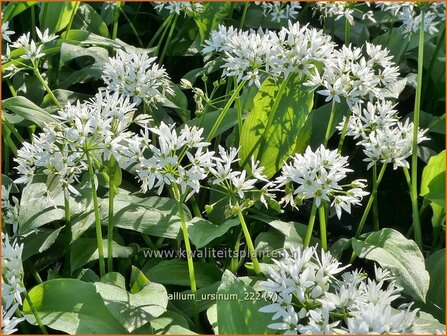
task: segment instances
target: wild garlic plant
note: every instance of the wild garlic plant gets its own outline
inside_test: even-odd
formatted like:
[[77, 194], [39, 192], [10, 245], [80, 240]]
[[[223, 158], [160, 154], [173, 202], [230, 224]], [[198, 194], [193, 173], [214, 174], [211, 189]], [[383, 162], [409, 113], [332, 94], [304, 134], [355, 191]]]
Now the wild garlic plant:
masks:
[[271, 330], [278, 330], [287, 334], [362, 334], [375, 333], [379, 334], [398, 333], [417, 333], [418, 329], [415, 320], [418, 309], [412, 309], [412, 303], [400, 304], [397, 309], [392, 306], [401, 298], [402, 289], [396, 285], [395, 280], [389, 271], [384, 270], [374, 265], [375, 274], [373, 278], [369, 278], [367, 273], [357, 270], [341, 273], [351, 265], [343, 265], [328, 252], [320, 251], [314, 247], [301, 248], [297, 247], [283, 251], [283, 258], [279, 260], [273, 260], [275, 264], [268, 269], [268, 280], [261, 283], [267, 297], [273, 302], [259, 310], [264, 313], [273, 314], [272, 319], [273, 323], [268, 326]]
[[[219, 202], [223, 200], [228, 201], [225, 214], [229, 217], [236, 215], [238, 216], [243, 232], [253, 263], [253, 267], [256, 274], [260, 274], [261, 270], [253, 242], [250, 235], [249, 230], [243, 215], [243, 212], [254, 205], [256, 201], [260, 201], [265, 207], [268, 207], [268, 199], [274, 196], [271, 192], [273, 187], [272, 183], [268, 181], [266, 177], [263, 173], [264, 167], [259, 166], [259, 162], [257, 162], [252, 158], [251, 162], [250, 173], [243, 169], [239, 171], [233, 167], [239, 160], [237, 156], [239, 149], [231, 147], [227, 150], [219, 145], [219, 155], [214, 158], [215, 164], [210, 170], [211, 187], [218, 186], [217, 192], [224, 194], [224, 198], [212, 205], [208, 205], [209, 211]], [[232, 270], [236, 273], [238, 260], [232, 260]], [[256, 185], [260, 182], [265, 183], [261, 189], [256, 189]]]
[[26, 319], [20, 315], [19, 309], [24, 303], [28, 304], [40, 329], [43, 334], [48, 334], [47, 330], [35, 308], [24, 285], [24, 273], [22, 260], [23, 244], [18, 243], [17, 238], [12, 238], [2, 232], [2, 334], [12, 334], [16, 332], [18, 324]]
[[[368, 102], [366, 106], [358, 104], [352, 108], [352, 114], [347, 122], [347, 130], [346, 135], [351, 136], [357, 140], [357, 145], [361, 146], [366, 157], [364, 161], [368, 163], [367, 169], [373, 168], [373, 190], [357, 230], [356, 236], [361, 234], [371, 207], [376, 204], [377, 191], [388, 164], [393, 163], [393, 169], [402, 168], [404, 172], [410, 191], [411, 187], [408, 158], [412, 155], [413, 145], [414, 124], [410, 123], [408, 119], [402, 124], [392, 102], [384, 100], [374, 102]], [[418, 130], [417, 135], [417, 144], [429, 139], [425, 136], [428, 130]], [[373, 208], [374, 218], [374, 229], [379, 230], [378, 208]], [[346, 120], [336, 127], [341, 131], [345, 128]], [[378, 166], [380, 162], [382, 166], [378, 174]]]
[[340, 218], [343, 210], [350, 213], [352, 205], [360, 205], [361, 199], [369, 193], [362, 190], [366, 187], [365, 180], [356, 180], [346, 184], [340, 184], [341, 180], [345, 179], [348, 172], [353, 172], [348, 168], [348, 158], [342, 156], [335, 150], [330, 150], [321, 145], [315, 152], [309, 146], [303, 154], [295, 154], [292, 158], [291, 163], [285, 163], [281, 170], [281, 174], [275, 181], [276, 187], [284, 192], [285, 196], [281, 199], [280, 203], [286, 205], [290, 204], [294, 209], [306, 200], [312, 200], [312, 208], [304, 241], [304, 247], [308, 247], [311, 239], [317, 208], [319, 212], [321, 240], [322, 249], [327, 250], [326, 217], [324, 210], [325, 204], [329, 204], [335, 208], [338, 217]]

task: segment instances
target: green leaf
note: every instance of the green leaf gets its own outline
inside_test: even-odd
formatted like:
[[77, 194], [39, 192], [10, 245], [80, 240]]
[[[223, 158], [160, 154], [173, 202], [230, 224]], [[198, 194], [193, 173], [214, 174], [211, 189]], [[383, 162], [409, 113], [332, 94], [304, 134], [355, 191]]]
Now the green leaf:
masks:
[[41, 4], [39, 16], [40, 24], [40, 28], [42, 31], [48, 28], [50, 33], [56, 33], [65, 28], [68, 24], [72, 16], [78, 7], [79, 3], [71, 2], [46, 2]]
[[100, 282], [95, 283], [96, 289], [104, 301], [106, 307], [117, 320], [127, 329], [129, 333], [142, 326], [146, 323], [163, 314], [166, 310], [168, 299], [166, 290], [162, 285], [154, 283], [150, 283], [143, 287], [139, 292], [132, 294], [126, 291], [125, 287], [125, 279], [120, 273], [109, 273], [103, 277]]
[[[196, 293], [197, 303], [197, 311], [201, 312], [207, 309], [216, 302], [216, 293], [218, 288], [220, 284], [220, 281], [218, 281], [213, 284], [207, 287], [199, 288]], [[187, 295], [191, 295], [191, 289], [186, 291], [180, 292], [178, 296], [176, 297], [170, 294], [170, 301], [180, 310], [187, 316], [192, 318], [194, 315], [194, 307], [190, 301], [182, 299]]]
[[[159, 283], [169, 285], [176, 285], [188, 287], [190, 286], [187, 262], [182, 260], [174, 259], [170, 260], [163, 260], [151, 268], [149, 264], [142, 268], [142, 270], [149, 280]], [[221, 278], [221, 273], [215, 264], [194, 261], [194, 266], [196, 282], [198, 288], [210, 286]]]
[[392, 229], [386, 228], [368, 235], [364, 241], [352, 239], [352, 246], [355, 252], [359, 257], [378, 262], [384, 269], [388, 269], [394, 275], [397, 285], [403, 287], [403, 292], [417, 300], [424, 302], [427, 294], [430, 278], [428, 273], [425, 268], [424, 258], [420, 250], [414, 241], [406, 238], [400, 233]]
[[211, 325], [215, 335], [218, 335], [219, 333], [218, 327], [217, 312], [217, 304], [213, 304], [207, 311], [207, 317], [210, 324]]
[[161, 316], [151, 321], [150, 324], [154, 330], [153, 334], [161, 334], [163, 335], [168, 334], [172, 334], [176, 335], [181, 334], [197, 334], [188, 329], [188, 323], [186, 319], [181, 315], [172, 311], [168, 311]]
[[230, 14], [231, 10], [231, 2], [208, 2], [203, 4], [205, 9], [200, 13], [196, 13], [194, 18], [198, 28], [201, 41], [202, 42], [207, 38], [212, 29], [216, 29], [221, 22]]
[[[177, 239], [181, 225], [180, 219], [178, 215], [177, 204], [175, 200], [169, 198], [154, 196], [141, 198], [135, 195], [130, 195], [125, 193], [120, 190], [114, 200], [114, 226], [119, 228], [126, 229], [158, 237], [163, 237], [171, 239]], [[101, 216], [103, 225], [106, 225], [108, 213], [108, 199], [103, 199], [101, 205]], [[188, 221], [191, 217], [189, 211], [185, 205], [185, 212]]]
[[271, 315], [259, 312], [259, 309], [269, 304], [262, 298], [250, 300], [251, 294], [256, 297], [257, 293], [254, 289], [247, 285], [241, 280], [235, 277], [228, 269], [223, 275], [221, 284], [218, 289], [217, 293], [218, 297], [223, 298], [217, 300], [217, 321], [219, 334], [267, 334], [268, 330], [267, 325], [271, 324]]
[[216, 225], [204, 219], [195, 217], [187, 223], [188, 225], [188, 233], [190, 238], [192, 242], [197, 248], [201, 248], [207, 246], [211, 242], [216, 239], [222, 236], [229, 230], [233, 227], [239, 225], [239, 219], [231, 219], [227, 220], [220, 225]]
[[[71, 334], [125, 334], [127, 331], [107, 309], [102, 299], [96, 292], [94, 284], [72, 279], [53, 279], [38, 285], [29, 291], [30, 298], [36, 310], [44, 325], [56, 330]], [[23, 313], [28, 322], [37, 325], [35, 318], [32, 313], [29, 304], [25, 301], [23, 307]]]
[[98, 35], [105, 37], [109, 37], [109, 32], [106, 24], [101, 16], [96, 11], [93, 7], [86, 3], [81, 3], [78, 10], [75, 15], [72, 24], [72, 28], [85, 30]]
[[431, 157], [427, 165], [424, 169], [422, 175], [420, 195], [430, 201], [435, 203], [439, 206], [445, 208], [445, 188], [446, 166], [446, 151], [444, 150], [436, 156]]
[[9, 2], [2, 11], [3, 13], [2, 22], [7, 22], [14, 18], [16, 16], [24, 11], [37, 3], [38, 2]]
[[[72, 243], [72, 252], [70, 260], [70, 266], [72, 272], [80, 268], [85, 265], [89, 262], [100, 259], [99, 258], [97, 243], [96, 238], [80, 238]], [[128, 258], [135, 254], [136, 252], [135, 248], [127, 246], [122, 246], [115, 242], [113, 242], [113, 258]], [[107, 240], [103, 240], [103, 245], [104, 257], [107, 258], [108, 254], [107, 244]]]
[[61, 231], [64, 227], [61, 227], [57, 229], [37, 229], [22, 238], [20, 242], [24, 244], [22, 258], [23, 262], [32, 256], [43, 252], [50, 248], [55, 242], [59, 235]]
[[446, 254], [445, 248], [432, 254], [426, 261], [426, 268], [430, 276], [430, 283], [426, 299], [426, 303], [420, 307], [425, 311], [429, 313], [439, 320], [443, 323], [445, 323], [445, 261], [445, 252]]
[[298, 135], [300, 130], [306, 121], [313, 105], [313, 92], [303, 85], [301, 81], [297, 77], [292, 75], [292, 77], [277, 84], [272, 80], [266, 79], [254, 99], [253, 108], [247, 117], [243, 125], [241, 134], [240, 143], [241, 148], [239, 154], [241, 164], [245, 169], [249, 164], [252, 156], [259, 160], [261, 166], [266, 167], [264, 172], [268, 177], [272, 177], [282, 166], [285, 160], [294, 152]]
[[10, 192], [11, 194], [18, 193], [19, 193], [19, 190], [16, 185], [11, 178], [10, 179], [7, 175], [1, 174], [1, 183], [6, 189], [11, 188]]
[[134, 294], [140, 291], [145, 286], [150, 283], [150, 282], [141, 270], [132, 265], [131, 277], [130, 279], [131, 293]]
[[8, 110], [20, 116], [26, 120], [33, 122], [41, 128], [45, 128], [47, 124], [52, 123], [59, 123], [57, 119], [41, 108], [26, 98], [22, 96], [17, 96], [6, 99], [2, 101], [3, 108]]
[[[190, 126], [195, 126], [203, 128], [204, 130], [202, 134], [203, 138], [207, 138], [207, 137], [215, 123], [221, 112], [219, 111], [213, 111], [211, 112], [206, 112], [203, 116], [195, 118], [191, 120], [186, 123]], [[237, 112], [235, 108], [230, 108], [225, 116], [222, 121], [218, 129], [214, 135], [217, 136], [228, 130], [237, 124]]]

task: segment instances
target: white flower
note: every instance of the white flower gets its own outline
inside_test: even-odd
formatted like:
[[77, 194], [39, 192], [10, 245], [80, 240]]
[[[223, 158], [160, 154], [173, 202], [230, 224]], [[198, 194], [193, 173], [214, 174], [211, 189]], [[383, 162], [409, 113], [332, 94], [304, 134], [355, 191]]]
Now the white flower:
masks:
[[[351, 204], [359, 204], [363, 196], [367, 194], [360, 189], [365, 186], [356, 181], [349, 185], [341, 185], [340, 181], [344, 179], [351, 170], [347, 168], [347, 158], [338, 154], [336, 150], [331, 151], [320, 146], [314, 153], [309, 146], [303, 154], [296, 154], [292, 159], [291, 163], [285, 163], [281, 171], [281, 175], [276, 180], [277, 188], [286, 187], [283, 189], [287, 197], [282, 199], [281, 202], [286, 204], [290, 203], [292, 207], [296, 206], [295, 197], [300, 201], [307, 199], [314, 199], [316, 206], [319, 207], [322, 201], [332, 202], [332, 206], [335, 206], [338, 216], [340, 216], [342, 208], [349, 213]], [[354, 186], [354, 188], [348, 189], [346, 188]]]
[[177, 2], [165, 1], [167, 2], [154, 2], [155, 6], [153, 7], [158, 11], [167, 10], [171, 14], [175, 14], [180, 15], [181, 11], [186, 15], [194, 16], [197, 13], [203, 12], [204, 8], [202, 4], [197, 2], [189, 2], [185, 1]]
[[117, 50], [116, 55], [110, 58], [105, 65], [102, 78], [107, 85], [107, 89], [113, 92], [118, 92], [126, 97], [131, 97], [134, 103], [138, 105], [143, 101], [150, 106], [166, 100], [165, 95], [174, 95], [174, 92], [170, 86], [170, 80], [164, 68], [155, 63], [156, 57], [151, 57], [145, 52], [141, 52]]
[[[2, 34], [2, 39], [8, 42], [11, 42], [10, 38], [10, 34], [11, 35], [15, 34], [15, 32], [11, 30], [9, 30], [9, 22], [2, 22], [2, 28], [1, 26]], [[2, 15], [3, 17], [3, 12]]]
[[258, 5], [260, 5], [263, 10], [263, 16], [270, 17], [272, 21], [280, 22], [282, 20], [295, 19], [301, 6], [299, 2], [292, 2], [288, 3], [284, 2], [254, 2]]
[[57, 38], [59, 36], [55, 34], [49, 34], [49, 30], [48, 28], [44, 30], [43, 34], [37, 26], [36, 28], [36, 32], [39, 38], [42, 43], [47, 43]]
[[[384, 278], [379, 281], [369, 279], [366, 274], [361, 273], [357, 270], [341, 274], [340, 279], [336, 276], [349, 265], [344, 266], [328, 253], [322, 252], [320, 257], [315, 247], [306, 248], [292, 247], [289, 254], [286, 250], [281, 261], [273, 260], [275, 265], [268, 268], [268, 280], [260, 283], [266, 295], [272, 302], [261, 308], [260, 312], [271, 314], [275, 323], [268, 325], [269, 329], [284, 330], [288, 333], [317, 334], [339, 334], [354, 333], [358, 334], [377, 333], [413, 333], [417, 331], [415, 320], [418, 309], [411, 311], [411, 305], [402, 305], [393, 310], [391, 304], [401, 297], [400, 293], [402, 289], [395, 286], [394, 280], [387, 272], [376, 269]], [[390, 281], [387, 285], [384, 281]]]
[[25, 54], [21, 56], [21, 58], [30, 60], [31, 62], [35, 62], [36, 60], [41, 58], [45, 56], [45, 55], [42, 51], [43, 45], [36, 46], [35, 42], [32, 39], [30, 43], [28, 46], [24, 46], [25, 52]]

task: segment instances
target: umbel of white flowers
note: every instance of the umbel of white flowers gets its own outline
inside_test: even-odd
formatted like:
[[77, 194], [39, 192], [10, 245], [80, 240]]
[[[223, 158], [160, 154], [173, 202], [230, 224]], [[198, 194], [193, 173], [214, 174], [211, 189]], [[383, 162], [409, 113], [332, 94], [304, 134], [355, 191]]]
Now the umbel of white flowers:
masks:
[[142, 102], [152, 106], [157, 103], [165, 101], [165, 95], [174, 95], [174, 91], [170, 86], [171, 82], [165, 68], [155, 63], [157, 57], [150, 57], [147, 51], [129, 51], [117, 50], [116, 55], [109, 58], [104, 67], [102, 78], [107, 85], [107, 89], [113, 92], [117, 92], [126, 97], [130, 97], [137, 106]]
[[293, 247], [288, 251], [284, 251], [282, 260], [274, 260], [274, 265], [268, 269], [268, 280], [261, 283], [267, 298], [271, 298], [272, 303], [261, 308], [261, 312], [272, 314], [273, 323], [267, 327], [282, 331], [286, 334], [294, 334], [298, 333], [307, 334], [366, 334], [371, 333], [378, 334], [401, 333], [405, 334], [418, 332], [415, 320], [418, 309], [411, 310], [412, 304], [402, 304], [396, 309], [391, 306], [399, 298], [402, 289], [398, 287], [390, 273], [375, 266], [375, 279], [370, 279], [366, 273], [356, 270], [338, 275], [350, 265], [343, 266], [327, 252], [318, 253], [317, 248], [311, 247], [303, 249], [299, 247]]
[[340, 218], [343, 209], [350, 214], [351, 209], [351, 205], [360, 205], [361, 199], [369, 193], [362, 190], [366, 186], [363, 180], [356, 180], [348, 184], [339, 183], [346, 177], [347, 173], [353, 171], [347, 167], [349, 159], [338, 154], [336, 150], [330, 151], [322, 145], [314, 152], [309, 146], [303, 154], [295, 154], [292, 158], [290, 163], [285, 163], [281, 170], [281, 175], [275, 180], [277, 188], [284, 190], [285, 195], [280, 202], [284, 204], [290, 204], [293, 208], [301, 204], [303, 200], [310, 199], [314, 200], [316, 206], [319, 207], [323, 201], [331, 202], [331, 206], [335, 207], [337, 215]]
[[22, 266], [22, 258], [23, 244], [18, 244], [16, 240], [11, 240], [6, 234], [2, 233], [2, 334], [11, 334], [17, 331], [17, 325], [24, 320], [24, 318], [15, 316], [19, 307], [23, 304], [21, 295], [26, 290], [22, 286], [23, 269]]
[[[352, 109], [352, 114], [349, 119], [346, 135], [351, 136], [358, 140], [357, 144], [363, 147], [363, 151], [366, 157], [364, 161], [368, 163], [368, 169], [379, 162], [384, 163], [392, 163], [394, 168], [402, 167], [409, 168], [409, 164], [407, 160], [412, 154], [412, 145], [414, 124], [407, 119], [403, 124], [399, 119], [398, 114], [393, 105], [390, 101], [383, 100], [379, 100], [374, 102], [369, 102], [364, 106], [357, 103]], [[430, 139], [424, 135], [428, 130], [418, 130], [417, 143]], [[345, 117], [337, 127], [341, 132], [344, 126]]]

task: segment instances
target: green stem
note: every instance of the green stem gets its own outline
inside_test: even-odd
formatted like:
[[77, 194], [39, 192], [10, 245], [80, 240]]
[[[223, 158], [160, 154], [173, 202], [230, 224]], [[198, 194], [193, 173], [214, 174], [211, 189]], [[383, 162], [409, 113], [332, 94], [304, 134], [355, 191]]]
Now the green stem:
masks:
[[76, 13], [80, 4], [79, 0], [78, 1], [72, 2], [74, 9], [71, 14], [70, 19], [65, 31], [64, 37], [67, 38], [67, 36], [69, 32], [71, 29], [72, 24]]
[[245, 6], [244, 7], [243, 12], [240, 23], [239, 28], [240, 29], [242, 29], [244, 25], [248, 9], [250, 5], [250, 2], [246, 2]]
[[12, 96], [15, 97], [17, 96], [17, 93], [12, 84], [10, 80], [8, 79], [10, 78], [5, 78], [7, 85], [10, 91]]
[[62, 106], [55, 96], [50, 88], [41, 75], [37, 67], [38, 66], [34, 66], [34, 72], [36, 76], [45, 89], [52, 99], [56, 106], [60, 109], [62, 109]]
[[172, 38], [173, 33], [177, 22], [178, 16], [176, 16], [175, 15], [174, 20], [170, 28], [169, 33], [164, 46], [163, 49], [162, 53], [160, 57], [159, 63], [162, 64], [167, 51], [169, 47], [169, 44]]
[[121, 10], [121, 2], [116, 2], [114, 15], [114, 19], [112, 33], [112, 38], [114, 41], [117, 37], [117, 34], [119, 21], [119, 17]]
[[28, 292], [25, 287], [23, 281], [22, 282], [22, 287], [25, 288], [24, 293], [26, 302], [27, 302], [33, 314], [40, 329], [43, 334], [48, 334], [48, 332], [40, 317], [31, 300], [29, 296]]
[[120, 6], [120, 10], [123, 15], [128, 22], [129, 25], [132, 31], [136, 37], [137, 40], [141, 48], [145, 47], [132, 21], [121, 7]]
[[364, 226], [365, 223], [377, 193], [377, 190], [379, 186], [385, 172], [387, 165], [387, 163], [383, 164], [376, 182], [374, 186], [373, 185], [373, 190], [361, 219], [360, 223], [355, 235], [356, 238], [362, 233]]
[[338, 146], [338, 153], [341, 154], [343, 147], [344, 142], [346, 135], [350, 117], [351, 115], [351, 110], [349, 109], [347, 114], [345, 118], [345, 120], [341, 134]]
[[409, 190], [410, 196], [412, 196], [411, 191], [412, 190], [411, 185], [411, 178], [408, 168], [404, 167], [403, 170], [404, 174]]
[[327, 238], [326, 219], [326, 215], [325, 208], [322, 204], [318, 209], [319, 213], [320, 231], [321, 246], [324, 251], [327, 251]]
[[[373, 225], [374, 231], [378, 231], [379, 229], [379, 221], [378, 202], [378, 196], [376, 195], [374, 199], [373, 206]], [[377, 190], [377, 163], [375, 163], [373, 167], [373, 189], [376, 190]]]
[[35, 6], [31, 6], [31, 36], [32, 40], [36, 41], [37, 40], [36, 35], [36, 13]]
[[326, 131], [324, 143], [323, 142], [324, 147], [327, 147], [328, 142], [331, 134], [334, 117], [335, 114], [336, 104], [334, 97], [332, 100], [332, 105], [329, 119]]
[[113, 236], [114, 226], [113, 219], [114, 213], [113, 215], [114, 209], [114, 187], [113, 178], [109, 176], [109, 188], [108, 211], [108, 234], [107, 238], [108, 242], [108, 252], [107, 256], [108, 266], [108, 272], [113, 272]]
[[234, 254], [231, 260], [230, 267], [231, 272], [235, 275], [238, 269], [239, 263], [238, 257], [239, 255], [241, 236], [242, 238], [242, 230], [240, 230], [237, 237], [235, 245]]
[[71, 277], [71, 260], [70, 262], [71, 254], [72, 231], [71, 218], [69, 196], [67, 198], [65, 195], [65, 190], [64, 192], [64, 204], [65, 226], [65, 256], [64, 269], [65, 275]]
[[90, 156], [87, 152], [86, 158], [87, 156], [87, 161], [88, 169], [92, 191], [93, 202], [94, 208], [95, 218], [96, 234], [98, 250], [99, 261], [100, 277], [102, 278], [105, 273], [105, 267], [104, 256], [103, 243], [102, 234], [101, 221], [99, 211], [98, 199], [96, 190], [95, 177], [93, 170], [93, 167]]
[[216, 121], [207, 137], [206, 141], [209, 142], [213, 139], [222, 122], [231, 106], [237, 97], [239, 93], [245, 84], [247, 80], [242, 80], [241, 82], [234, 91], [230, 98], [219, 115]]
[[314, 200], [312, 206], [311, 213], [309, 218], [308, 225], [305, 237], [303, 244], [303, 248], [304, 246], [305, 248], [309, 246], [312, 235], [317, 209], [317, 207]]
[[[243, 121], [242, 116], [242, 110], [239, 97], [238, 97], [235, 102], [236, 110], [237, 108], [238, 124], [238, 132], [239, 138], [240, 138], [242, 130], [242, 125]], [[237, 81], [235, 76], [234, 79], [234, 87], [237, 87]]]
[[261, 274], [261, 269], [258, 260], [256, 256], [256, 252], [246, 223], [241, 211], [242, 210], [238, 210], [238, 217], [240, 221], [244, 235], [249, 251], [251, 255], [251, 259], [253, 263], [255, 273], [258, 275]]
[[166, 30], [165, 27], [169, 25], [173, 18], [173, 15], [175, 14], [171, 14], [162, 24], [152, 38], [147, 46], [147, 50], [148, 49], [153, 46], [159, 35]]
[[202, 218], [202, 215], [197, 201], [195, 195], [193, 195], [190, 199], [190, 203], [192, 207], [194, 214], [197, 217]]
[[412, 212], [414, 231], [415, 242], [422, 251], [422, 235], [419, 216], [418, 205], [418, 188], [417, 173], [418, 169], [417, 164], [418, 156], [417, 158], [418, 144], [417, 140], [418, 136], [420, 113], [421, 95], [422, 83], [423, 67], [424, 45], [424, 16], [422, 13], [421, 18], [421, 22], [419, 30], [418, 68], [417, 82], [413, 122], [414, 126], [413, 135], [412, 153], [411, 176]]
[[350, 41], [350, 25], [348, 20], [346, 18], [345, 23], [345, 45], [348, 46]]

